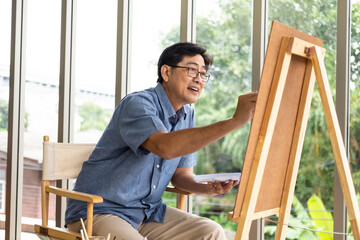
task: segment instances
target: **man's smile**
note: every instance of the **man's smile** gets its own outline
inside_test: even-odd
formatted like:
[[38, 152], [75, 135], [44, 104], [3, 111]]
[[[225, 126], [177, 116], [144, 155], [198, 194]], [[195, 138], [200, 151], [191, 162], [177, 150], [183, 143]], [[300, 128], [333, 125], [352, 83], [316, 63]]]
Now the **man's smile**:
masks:
[[195, 86], [189, 86], [188, 89], [197, 93], [199, 92], [199, 88]]

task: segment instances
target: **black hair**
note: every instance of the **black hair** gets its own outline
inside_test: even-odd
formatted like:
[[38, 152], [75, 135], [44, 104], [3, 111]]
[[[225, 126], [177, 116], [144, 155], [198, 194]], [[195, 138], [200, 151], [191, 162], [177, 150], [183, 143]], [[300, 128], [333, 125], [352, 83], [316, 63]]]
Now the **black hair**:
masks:
[[182, 61], [185, 56], [194, 56], [199, 54], [203, 57], [205, 64], [205, 68], [207, 71], [210, 67], [213, 61], [212, 57], [208, 54], [206, 52], [206, 48], [201, 45], [195, 43], [187, 42], [180, 42], [172, 45], [166, 48], [162, 53], [158, 61], [158, 77], [157, 82], [162, 83], [164, 79], [162, 78], [161, 73], [161, 68], [164, 64], [169, 65], [176, 65], [180, 62]]

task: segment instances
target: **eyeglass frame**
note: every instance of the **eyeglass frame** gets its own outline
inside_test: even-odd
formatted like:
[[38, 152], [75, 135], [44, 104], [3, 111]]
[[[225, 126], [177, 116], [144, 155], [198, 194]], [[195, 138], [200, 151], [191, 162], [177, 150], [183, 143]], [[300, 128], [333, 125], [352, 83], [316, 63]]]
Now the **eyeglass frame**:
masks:
[[[207, 73], [201, 72], [197, 69], [193, 67], [188, 67], [175, 65], [171, 65], [167, 64], [168, 66], [176, 68], [185, 68], [189, 71], [186, 72], [188, 72], [188, 76], [191, 77], [196, 78], [200, 73], [200, 78], [202, 82], [206, 83], [210, 78], [210, 74], [206, 72]], [[194, 76], [190, 75], [190, 71], [194, 71], [197, 72], [196, 76]], [[201, 74], [205, 74], [205, 78], [203, 79]]]

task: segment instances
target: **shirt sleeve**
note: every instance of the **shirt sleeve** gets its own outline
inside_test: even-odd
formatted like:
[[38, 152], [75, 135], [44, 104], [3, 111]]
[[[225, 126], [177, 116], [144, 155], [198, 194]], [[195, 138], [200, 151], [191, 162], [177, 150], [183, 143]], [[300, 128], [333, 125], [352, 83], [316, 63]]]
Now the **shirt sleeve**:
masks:
[[196, 166], [196, 153], [194, 153], [184, 156], [182, 156], [180, 161], [177, 167], [178, 168], [187, 168]]
[[123, 140], [137, 155], [141, 153], [147, 153], [149, 152], [140, 145], [146, 140], [153, 134], [159, 131], [167, 131], [161, 118], [162, 116], [153, 99], [142, 95], [137, 96], [129, 96], [124, 99], [119, 107], [118, 115], [119, 123], [119, 127], [120, 135]]

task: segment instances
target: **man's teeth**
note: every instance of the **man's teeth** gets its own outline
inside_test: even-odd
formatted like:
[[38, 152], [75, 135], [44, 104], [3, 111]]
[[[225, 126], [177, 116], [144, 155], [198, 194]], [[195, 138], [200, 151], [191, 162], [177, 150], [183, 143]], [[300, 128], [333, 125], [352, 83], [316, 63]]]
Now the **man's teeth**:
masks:
[[191, 87], [189, 88], [195, 91], [200, 91], [198, 89], [194, 87]]

